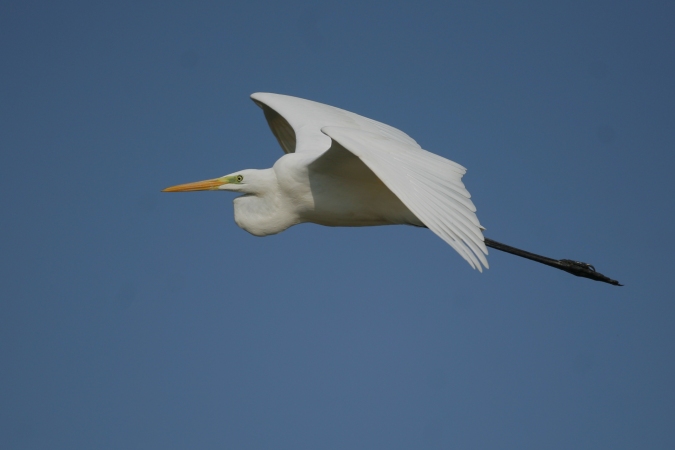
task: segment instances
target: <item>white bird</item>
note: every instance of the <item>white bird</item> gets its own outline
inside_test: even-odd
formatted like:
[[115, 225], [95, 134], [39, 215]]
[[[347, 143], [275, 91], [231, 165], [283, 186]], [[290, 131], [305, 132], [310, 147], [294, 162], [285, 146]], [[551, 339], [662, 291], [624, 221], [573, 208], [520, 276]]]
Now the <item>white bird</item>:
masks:
[[165, 188], [164, 192], [212, 190], [231, 191], [244, 194], [234, 199], [234, 215], [236, 224], [255, 236], [265, 236], [278, 233], [296, 224], [308, 222], [329, 226], [365, 226], [402, 224], [428, 228], [452, 247], [475, 269], [488, 268], [486, 245], [556, 267], [574, 274], [604, 281], [591, 265], [565, 260], [554, 260], [529, 253], [484, 238], [471, 196], [461, 180], [467, 169], [458, 164], [421, 148], [415, 140], [400, 130], [368, 118], [332, 106], [290, 96], [268, 93], [255, 93], [251, 97], [263, 110], [269, 126], [285, 153], [270, 169], [246, 169], [217, 178]]

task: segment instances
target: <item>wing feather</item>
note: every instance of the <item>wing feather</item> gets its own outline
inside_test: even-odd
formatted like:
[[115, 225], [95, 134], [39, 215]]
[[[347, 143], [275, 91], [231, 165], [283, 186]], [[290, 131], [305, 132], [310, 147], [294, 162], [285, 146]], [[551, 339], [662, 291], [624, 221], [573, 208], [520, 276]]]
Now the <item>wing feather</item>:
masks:
[[450, 223], [445, 222], [436, 214], [434, 214], [434, 206], [430, 205], [425, 202], [421, 202], [418, 206], [419, 210], [425, 218], [426, 222], [423, 221], [427, 226], [430, 229], [452, 247], [475, 269], [482, 271], [482, 267], [473, 252], [469, 250], [455, 231]]
[[322, 127], [328, 126], [345, 127], [366, 131], [419, 148], [417, 142], [400, 130], [385, 124], [342, 109], [312, 101], [290, 96], [270, 93], [255, 93], [250, 96], [254, 102], [263, 109], [270, 128], [286, 153], [297, 152], [323, 152], [329, 149], [331, 144], [331, 139], [320, 131]]
[[443, 206], [449, 212], [454, 213], [453, 216], [455, 224], [466, 236], [473, 243], [479, 247], [483, 251], [487, 251], [483, 239], [479, 226], [466, 219], [464, 216], [463, 211], [457, 210], [453, 204], [447, 201], [447, 197], [444, 197], [436, 191], [435, 191], [433, 186], [427, 185], [423, 180], [422, 182], [424, 185], [421, 190], [432, 199]]
[[[469, 236], [473, 235], [476, 239], [475, 243], [479, 246], [484, 246], [482, 234], [479, 229], [480, 225], [472, 209], [475, 210], [471, 202], [471, 208], [465, 205], [457, 205], [455, 197], [458, 197], [457, 193], [450, 191], [443, 186], [426, 177], [427, 173], [421, 173], [413, 169], [411, 172], [415, 172], [415, 176], [412, 180], [412, 186], [424, 196], [434, 200], [446, 208], [456, 212], [455, 216], [457, 223]], [[412, 167], [408, 164], [407, 168]]]
[[486, 257], [487, 251], [479, 222], [475, 214], [475, 207], [461, 179], [466, 169], [453, 162], [415, 146], [366, 131], [351, 128], [337, 127], [323, 127], [321, 131], [361, 159], [402, 202], [431, 230], [456, 250], [473, 267], [482, 272], [482, 267], [489, 267]]

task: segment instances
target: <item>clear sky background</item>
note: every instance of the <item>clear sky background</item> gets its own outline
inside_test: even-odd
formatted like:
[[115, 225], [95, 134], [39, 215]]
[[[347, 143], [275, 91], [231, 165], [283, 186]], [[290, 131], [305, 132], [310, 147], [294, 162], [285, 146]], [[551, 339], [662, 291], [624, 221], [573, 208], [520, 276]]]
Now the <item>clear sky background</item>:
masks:
[[[675, 3], [671, 1], [431, 2], [414, 1], [268, 2], [33, 2], [0, 2], [0, 447], [4, 449], [247, 449], [488, 449], [675, 449], [675, 289], [674, 285]], [[427, 149], [468, 167], [465, 180], [490, 238], [548, 256], [586, 261], [626, 285], [620, 288], [580, 278], [497, 251], [489, 252], [490, 269], [480, 275], [430, 231], [410, 227], [330, 228], [305, 223], [269, 238], [255, 238], [234, 225], [230, 193], [161, 194], [165, 186], [219, 176], [241, 169], [270, 167], [282, 152], [249, 95], [257, 90], [289, 94], [341, 107], [401, 128]]]

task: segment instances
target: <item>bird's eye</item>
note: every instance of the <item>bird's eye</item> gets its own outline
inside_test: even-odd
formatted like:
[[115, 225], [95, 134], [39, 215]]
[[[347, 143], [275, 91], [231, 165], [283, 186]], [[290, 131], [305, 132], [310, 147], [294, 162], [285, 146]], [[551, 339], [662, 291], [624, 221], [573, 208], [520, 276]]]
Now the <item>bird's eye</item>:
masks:
[[238, 182], [242, 182], [244, 177], [241, 175], [237, 175], [236, 177], [236, 181]]

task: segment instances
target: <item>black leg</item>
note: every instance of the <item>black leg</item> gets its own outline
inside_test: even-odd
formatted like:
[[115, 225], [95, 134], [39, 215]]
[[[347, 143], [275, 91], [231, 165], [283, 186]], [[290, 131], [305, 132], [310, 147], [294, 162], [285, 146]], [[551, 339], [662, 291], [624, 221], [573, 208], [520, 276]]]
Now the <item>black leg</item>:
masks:
[[617, 281], [609, 278], [597, 272], [593, 266], [589, 264], [581, 262], [565, 259], [557, 260], [539, 255], [519, 249], [485, 238], [484, 243], [489, 247], [525, 258], [565, 271], [574, 275], [611, 284], [617, 286], [623, 286]]

